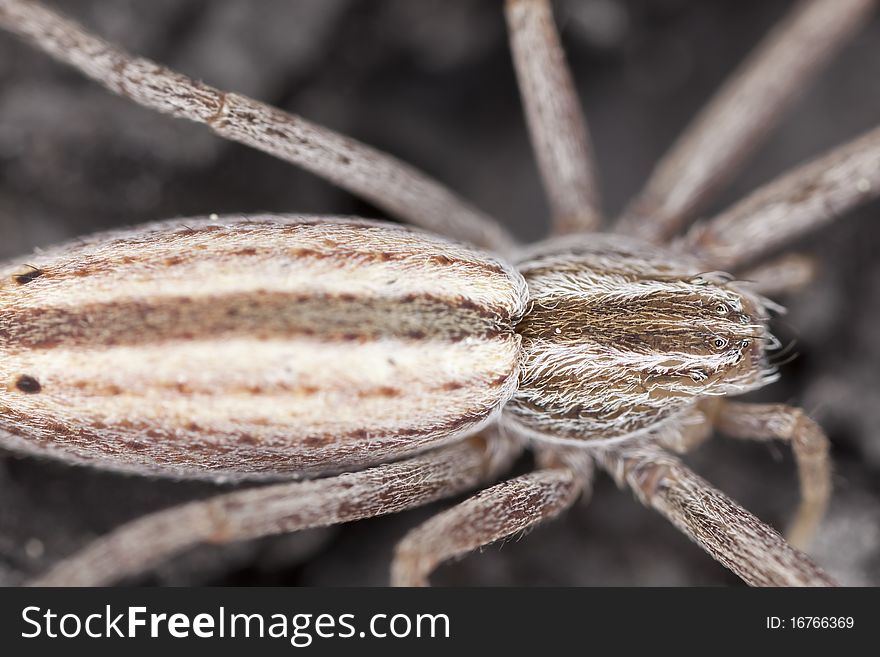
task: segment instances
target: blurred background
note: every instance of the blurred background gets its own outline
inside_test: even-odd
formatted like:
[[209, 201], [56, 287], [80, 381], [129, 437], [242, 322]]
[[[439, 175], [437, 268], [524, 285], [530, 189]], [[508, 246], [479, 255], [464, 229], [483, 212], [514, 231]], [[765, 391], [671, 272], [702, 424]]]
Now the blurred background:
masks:
[[[436, 176], [500, 220], [525, 241], [539, 238], [545, 230], [547, 212], [527, 137], [507, 46], [500, 0], [444, 0], [152, 0], [68, 0], [58, 6], [113, 42], [219, 87], [272, 103], [386, 150]], [[291, 212], [382, 216], [380, 211], [291, 166], [216, 137], [203, 127], [161, 116], [116, 97], [8, 36], [0, 33], [0, 259], [89, 232], [164, 218], [222, 213]], [[819, 279], [800, 294], [780, 300], [790, 311], [773, 325], [785, 344], [794, 341], [797, 358], [782, 368], [782, 380], [751, 398], [801, 405], [825, 427], [833, 443], [835, 494], [812, 554], [843, 583], [880, 585], [880, 258], [880, 206], [875, 202], [794, 246], [819, 259]], [[560, 0], [556, 5], [558, 23], [593, 134], [606, 210], [612, 217], [636, 191], [691, 116], [791, 4], [787, 1], [695, 0]], [[439, 585], [737, 585], [739, 581], [601, 474], [591, 500], [529, 534], [440, 568], [433, 581]], [[110, 474], [0, 453], [0, 584], [16, 584], [123, 521], [176, 502], [215, 493], [219, 487]], [[449, 502], [400, 515], [241, 544], [199, 548], [132, 582], [142, 584], [385, 585], [393, 545], [406, 531]], [[875, 17], [822, 75], [711, 210], [717, 210], [794, 164], [858, 135], [880, 121], [880, 21]], [[797, 485], [793, 460], [786, 446], [734, 443], [718, 438], [686, 459], [695, 469], [764, 520], [782, 528], [796, 505]]]

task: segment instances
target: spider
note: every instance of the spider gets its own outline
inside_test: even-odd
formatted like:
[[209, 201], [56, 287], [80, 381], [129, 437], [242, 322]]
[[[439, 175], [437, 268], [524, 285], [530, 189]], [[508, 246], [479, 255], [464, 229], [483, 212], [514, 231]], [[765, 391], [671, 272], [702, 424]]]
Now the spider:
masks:
[[[722, 395], [764, 385], [774, 375], [765, 365], [766, 302], [753, 290], [712, 272], [720, 268], [738, 270], [797, 234], [877, 194], [878, 135], [876, 130], [757, 192], [718, 217], [698, 224], [669, 247], [649, 245], [667, 241], [734, 169], [803, 82], [861, 20], [871, 3], [853, 2], [849, 12], [819, 1], [800, 7], [741, 78], [728, 89], [657, 169], [646, 190], [615, 226], [638, 237], [583, 240], [572, 235], [597, 229], [600, 219], [588, 140], [545, 2], [522, 0], [507, 3], [512, 42], [532, 135], [555, 220], [556, 239], [524, 255], [498, 227], [430, 181], [371, 152], [347, 153], [354, 170], [342, 175], [322, 160], [294, 150], [284, 153], [402, 217], [517, 260], [531, 287], [531, 307], [518, 328], [527, 352], [517, 395], [500, 423], [505, 432], [534, 442], [540, 469], [492, 487], [414, 530], [400, 545], [394, 571], [397, 583], [422, 583], [439, 562], [518, 531], [560, 512], [588, 487], [593, 460], [632, 487], [643, 502], [660, 510], [711, 554], [751, 584], [830, 583], [830, 579], [804, 555], [700, 479], [661, 447], [685, 451], [706, 437], [711, 424], [742, 438], [792, 440], [801, 470], [804, 502], [792, 536], [805, 544], [823, 510], [830, 484], [821, 430], [797, 410], [777, 405], [751, 406], [725, 400]], [[295, 528], [269, 516], [259, 528], [239, 526], [234, 512], [242, 505], [277, 502], [287, 515], [303, 509], [285, 509], [283, 501], [295, 496], [323, 524], [336, 512], [340, 520], [394, 511], [387, 499], [371, 501], [367, 489], [352, 516], [324, 506], [343, 488], [381, 484], [397, 491], [406, 506], [493, 478], [520, 444], [488, 429], [481, 439], [461, 442], [351, 475], [233, 493], [208, 505], [197, 503], [132, 522], [54, 570], [44, 582], [104, 581], [145, 567], [148, 551], [173, 552], [197, 540], [227, 540]], [[567, 271], [580, 296], [601, 293], [607, 273], [638, 281], [670, 280], [684, 287], [679, 301], [698, 301], [698, 322], [718, 328], [692, 351], [717, 365], [677, 371], [662, 362], [649, 381], [638, 379], [641, 365], [623, 369], [621, 378], [595, 380], [617, 412], [589, 411], [589, 399], [564, 399], [577, 390], [553, 380], [570, 363], [540, 350], [555, 334], [567, 338], [580, 329], [580, 314], [539, 290], [558, 284], [545, 276]], [[55, 20], [31, 3], [3, 2], [3, 21], [53, 51], [51, 35], [40, 28]], [[802, 261], [787, 259], [743, 276], [777, 292], [803, 279]], [[662, 327], [637, 324], [615, 343], [621, 352], [640, 353], [627, 342], [634, 338], [669, 356]], [[616, 385], [628, 391], [652, 386], [663, 392], [626, 407], [612, 390]], [[205, 121], [243, 141], [249, 138], [222, 115], [206, 114]], [[800, 39], [816, 30], [824, 37], [808, 58], [801, 55]], [[189, 518], [201, 533], [157, 532]], [[621, 305], [620, 318], [641, 319], [646, 308]], [[601, 361], [600, 343], [593, 343], [586, 362]], [[116, 59], [102, 69], [108, 76], [124, 70]], [[262, 141], [264, 150], [285, 150], [282, 141]], [[305, 136], [318, 144], [335, 136], [319, 132]], [[601, 313], [593, 329], [617, 324]], [[656, 307], [671, 314], [688, 311], [682, 305]], [[785, 69], [785, 84], [766, 85]], [[451, 469], [466, 481], [442, 478]], [[550, 360], [550, 376], [535, 364]], [[65, 40], [61, 58], [75, 52]], [[145, 88], [126, 87], [126, 93], [137, 96]], [[577, 378], [591, 382], [589, 371], [580, 370]], [[413, 479], [431, 484], [414, 491]], [[225, 518], [214, 523], [218, 506]], [[137, 540], [152, 539], [138, 551]]]

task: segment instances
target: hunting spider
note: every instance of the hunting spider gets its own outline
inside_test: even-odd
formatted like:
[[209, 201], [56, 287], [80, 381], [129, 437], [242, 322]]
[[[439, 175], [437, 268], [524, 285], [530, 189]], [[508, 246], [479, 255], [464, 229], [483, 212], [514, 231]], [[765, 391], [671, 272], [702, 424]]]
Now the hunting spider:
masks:
[[[207, 124], [219, 134], [303, 166], [394, 215], [433, 232], [495, 252], [498, 258], [369, 224], [383, 240], [423, 250], [435, 263], [467, 262], [468, 278], [480, 267], [499, 279], [490, 284], [510, 305], [492, 315], [496, 333], [521, 345], [516, 364], [503, 374], [496, 395], [476, 416], [462, 414], [447, 435], [435, 435], [409, 416], [398, 420], [411, 434], [360, 431], [310, 471], [352, 469], [347, 474], [241, 490], [163, 511], [126, 524], [53, 568], [39, 583], [96, 584], [134, 574], [196, 543], [233, 541], [386, 514], [454, 495], [496, 479], [527, 444], [535, 451], [536, 471], [491, 486], [416, 528], [399, 543], [391, 572], [395, 584], [423, 584], [439, 563], [520, 531], [562, 512], [590, 488], [594, 463], [611, 474], [747, 583], [758, 585], [828, 585], [834, 581], [797, 548], [693, 473], [670, 452], [687, 452], [717, 430], [735, 438], [790, 442], [800, 474], [802, 502], [789, 533], [793, 545], [805, 547], [823, 514], [831, 488], [827, 441], [821, 429], [796, 407], [731, 402], [726, 397], [762, 387], [776, 378], [767, 356], [775, 343], [766, 326], [773, 304], [761, 294], [779, 294], [803, 284], [810, 265], [796, 256], [762, 262], [762, 257], [800, 235], [875, 197], [880, 189], [880, 133], [877, 128], [771, 182], [717, 216], [688, 225], [756, 147], [803, 87], [864, 20], [874, 4], [871, 0], [813, 0], [799, 4], [685, 132], [606, 236], [593, 235], [603, 224], [589, 139], [546, 0], [509, 0], [505, 6], [514, 58], [530, 131], [553, 217], [553, 238], [524, 249], [501, 226], [429, 178], [394, 159], [310, 123], [235, 94], [221, 92], [119, 51], [37, 4], [20, 0], [0, 0], [0, 24], [122, 95], [154, 109]], [[15, 372], [9, 375], [2, 417], [8, 447], [43, 452], [46, 427], [58, 431], [59, 443], [47, 450], [74, 463], [107, 456], [105, 445], [78, 443], [90, 427], [48, 412], [52, 379]], [[177, 222], [112, 239], [190, 240], [205, 227], [236, 240], [242, 235], [311, 225], [300, 219], [260, 216], [249, 222], [225, 218]], [[50, 282], [65, 253], [93, 257], [101, 239], [17, 263], [6, 284], [11, 296]], [[151, 474], [163, 469], [179, 477], [197, 474], [168, 466], [179, 455], [156, 458], [155, 468], [134, 454], [117, 453], [106, 465]], [[6, 363], [18, 363], [29, 336], [6, 320]], [[323, 237], [336, 245], [358, 245], [344, 227], [364, 224], [327, 222]], [[225, 464], [211, 474], [241, 479], [268, 472]], [[437, 347], [420, 330], [407, 336], [428, 354]], [[471, 309], [479, 316], [489, 303], [481, 296]], [[528, 286], [528, 299], [518, 297], [522, 273]], [[381, 316], [376, 307], [362, 311], [371, 322]], [[25, 398], [32, 414], [14, 415]], [[17, 297], [7, 296], [5, 311], [15, 311]], [[135, 431], [121, 422], [106, 433]], [[270, 474], [288, 474], [280, 461]]]

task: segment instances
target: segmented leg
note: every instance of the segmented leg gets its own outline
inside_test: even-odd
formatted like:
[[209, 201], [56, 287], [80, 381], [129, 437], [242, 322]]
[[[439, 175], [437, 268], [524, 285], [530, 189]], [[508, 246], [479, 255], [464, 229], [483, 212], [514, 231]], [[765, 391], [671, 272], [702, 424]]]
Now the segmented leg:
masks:
[[801, 503], [786, 537], [796, 547], [803, 549], [809, 544], [826, 509], [831, 494], [831, 463], [829, 457], [829, 443], [822, 429], [798, 408], [775, 404], [765, 405], [735, 402], [724, 399], [712, 398], [705, 400], [673, 430], [657, 436], [656, 444], [681, 454], [689, 452], [711, 436], [712, 429], [716, 428], [729, 437], [754, 440], [785, 440], [791, 444], [797, 462], [801, 493]]
[[704, 260], [711, 267], [729, 268], [750, 261], [806, 232], [832, 220], [854, 207], [880, 196], [880, 126], [785, 174], [763, 186], [716, 217], [695, 225], [688, 233], [680, 246]]
[[699, 407], [695, 406], [681, 415], [674, 424], [664, 427], [659, 431], [655, 431], [652, 437], [654, 444], [678, 454], [685, 454], [705, 443], [711, 437], [713, 428], [711, 418]]
[[47, 586], [90, 586], [106, 584], [143, 571], [182, 550], [202, 542], [223, 543], [330, 525], [398, 512], [461, 492], [495, 476], [507, 467], [518, 452], [517, 443], [496, 436], [487, 443], [485, 438], [475, 437], [403, 461], [376, 466], [363, 471], [312, 481], [285, 483], [238, 491], [160, 511], [135, 520], [98, 539], [78, 553], [62, 561], [31, 584]]
[[479, 492], [473, 497], [432, 518], [412, 531], [398, 544], [392, 566], [391, 582], [396, 586], [426, 586], [431, 573], [443, 562], [524, 530], [538, 523], [556, 516], [571, 506], [591, 482], [593, 467], [592, 460], [584, 450], [546, 453], [539, 460], [542, 469], [501, 483]]
[[26, 39], [58, 60], [75, 68], [112, 91], [158, 111], [207, 125], [220, 136], [258, 149], [299, 166], [373, 203], [393, 215], [433, 231], [504, 253], [511, 251], [513, 241], [498, 223], [456, 196], [444, 186], [399, 160], [302, 118], [234, 93], [226, 93], [167, 69], [147, 59], [136, 58], [84, 30], [77, 24], [34, 2], [22, 0], [0, 0], [0, 26]]
[[817, 272], [817, 265], [815, 258], [802, 254], [791, 253], [780, 256], [767, 262], [737, 273], [737, 279], [749, 282], [754, 290], [760, 294], [772, 297], [798, 292], [814, 280]]
[[708, 201], [718, 189], [728, 182], [779, 121], [800, 91], [806, 87], [826, 63], [865, 21], [875, 4], [875, 0], [804, 0], [775, 28], [697, 117], [655, 168], [644, 189], [628, 208], [618, 226], [618, 230], [660, 242], [672, 235]]
[[779, 534], [694, 473], [674, 457], [655, 446], [635, 446], [630, 448], [622, 447], [597, 452], [598, 463], [615, 478], [619, 485], [628, 485], [645, 505], [656, 509], [711, 556], [751, 586], [834, 586], [836, 582], [804, 554], [787, 543]]
[[763, 441], [777, 439], [789, 442], [795, 455], [800, 483], [801, 501], [796, 516], [787, 533], [788, 541], [800, 548], [807, 546], [814, 535], [827, 507], [832, 487], [831, 476], [830, 445], [822, 429], [799, 408], [775, 404], [749, 404], [724, 400], [721, 404], [715, 419], [716, 426], [722, 433], [735, 438]]
[[555, 233], [587, 232], [596, 230], [601, 222], [600, 202], [588, 130], [554, 22], [549, 0], [507, 0], [505, 7], [512, 53], [532, 142], [553, 216]]

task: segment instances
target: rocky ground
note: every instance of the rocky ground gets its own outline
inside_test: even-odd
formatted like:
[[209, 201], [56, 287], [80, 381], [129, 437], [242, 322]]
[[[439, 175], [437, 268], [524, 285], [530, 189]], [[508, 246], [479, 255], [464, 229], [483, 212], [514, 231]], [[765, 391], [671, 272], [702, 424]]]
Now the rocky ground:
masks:
[[[108, 38], [221, 88], [239, 91], [294, 111], [393, 153], [440, 178], [508, 225], [522, 239], [536, 239], [545, 229], [546, 210], [528, 143], [506, 45], [500, 2], [318, 0], [241, 2], [230, 0], [78, 0], [64, 3], [65, 9]], [[216, 138], [203, 128], [153, 114], [112, 95], [0, 33], [0, 258], [91, 231], [168, 217], [258, 211], [381, 215], [377, 210], [282, 162]], [[814, 550], [815, 558], [846, 584], [880, 584], [880, 259], [876, 202], [795, 246], [820, 261], [819, 279], [799, 295], [782, 300], [790, 310], [774, 327], [787, 343], [794, 339], [798, 357], [784, 367], [782, 380], [754, 397], [802, 405], [826, 428], [833, 442], [836, 492]], [[652, 165], [728, 72], [784, 11], [789, 2], [653, 0], [569, 0], [557, 3], [563, 36], [594, 135], [607, 212], [612, 215], [636, 192]], [[445, 585], [713, 585], [739, 582], [659, 518], [600, 476], [592, 500], [531, 534], [441, 568], [434, 582]], [[0, 583], [14, 584], [127, 518], [216, 490], [210, 485], [139, 479], [8, 455], [0, 457]], [[136, 581], [151, 584], [385, 584], [393, 543], [442, 504], [429, 509], [337, 528], [219, 548], [196, 549]], [[715, 207], [719, 209], [773, 175], [877, 124], [880, 113], [880, 20], [875, 18], [804, 97]], [[797, 486], [791, 456], [783, 446], [738, 444], [715, 440], [687, 459], [694, 468], [768, 522], [782, 527], [795, 502]]]

